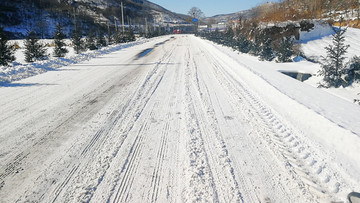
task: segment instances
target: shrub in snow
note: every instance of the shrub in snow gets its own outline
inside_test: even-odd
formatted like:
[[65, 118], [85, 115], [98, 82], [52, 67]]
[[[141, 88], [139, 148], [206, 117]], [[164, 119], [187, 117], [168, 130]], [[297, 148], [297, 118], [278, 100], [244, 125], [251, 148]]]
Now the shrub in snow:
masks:
[[291, 56], [294, 55], [293, 44], [293, 39], [290, 37], [285, 37], [280, 41], [279, 46], [277, 52], [277, 62], [291, 62]]
[[83, 47], [84, 41], [82, 40], [82, 36], [80, 31], [78, 30], [80, 29], [76, 29], [72, 34], [71, 38], [74, 48], [74, 49], [77, 54], [82, 53], [80, 52], [84, 50], [84, 45]]
[[8, 45], [8, 39], [4, 32], [2, 27], [0, 27], [0, 65], [3, 66], [7, 66], [7, 65], [15, 60], [14, 52], [15, 50], [14, 46]]
[[274, 53], [272, 47], [272, 41], [270, 37], [268, 37], [263, 43], [261, 47], [261, 50], [259, 54], [260, 54], [260, 59], [262, 60], [271, 61], [275, 58]]
[[319, 73], [320, 76], [323, 76], [323, 83], [318, 84], [321, 87], [338, 87], [343, 86], [347, 83], [344, 79], [344, 75], [346, 74], [346, 66], [344, 61], [345, 59], [345, 55], [349, 46], [344, 44], [345, 38], [344, 33], [345, 35], [346, 29], [338, 29], [334, 28], [335, 35], [333, 33], [332, 45], [325, 47], [327, 54], [326, 58], [323, 59]]
[[65, 44], [64, 40], [66, 36], [65, 35], [62, 31], [62, 27], [61, 24], [58, 24], [56, 27], [56, 29], [54, 35], [54, 45], [55, 43], [54, 56], [57, 57], [64, 57], [67, 52], [68, 54], [68, 50], [65, 47], [66, 44]]
[[34, 31], [30, 31], [25, 41], [25, 61], [28, 62], [33, 62], [37, 60], [44, 60], [47, 58], [45, 46], [41, 43], [39, 41], [36, 37], [36, 35]]

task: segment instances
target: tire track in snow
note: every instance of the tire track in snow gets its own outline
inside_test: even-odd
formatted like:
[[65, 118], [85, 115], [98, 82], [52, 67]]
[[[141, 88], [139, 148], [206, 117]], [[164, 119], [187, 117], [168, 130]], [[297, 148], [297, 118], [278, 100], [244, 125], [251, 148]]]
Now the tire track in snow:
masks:
[[[86, 161], [92, 160], [88, 157], [93, 153], [92, 149], [97, 146], [102, 145], [110, 132], [112, 131], [115, 126], [124, 115], [129, 108], [130, 100], [128, 100], [122, 108], [121, 111], [115, 110], [111, 113], [107, 120], [94, 135], [90, 141], [86, 144], [82, 150], [78, 159], [79, 161], [73, 164], [72, 168], [66, 176], [64, 180], [61, 184], [57, 186], [54, 192], [55, 196], [51, 202], [56, 202], [56, 201], [60, 194], [79, 169], [81, 165], [85, 165]], [[109, 88], [103, 92], [110, 95], [115, 92], [111, 92], [116, 90], [114, 85]], [[131, 72], [122, 78], [126, 78], [133, 73]], [[96, 100], [101, 100], [98, 96], [97, 98], [88, 103], [93, 103], [92, 101]], [[101, 182], [101, 178], [99, 178], [99, 183]]]
[[[249, 163], [243, 163], [246, 165], [251, 164], [256, 164], [252, 161], [257, 159], [259, 163], [264, 163], [259, 166], [260, 170], [265, 173], [270, 177], [278, 173], [273, 166], [274, 162], [267, 160], [263, 155], [268, 156], [266, 150], [259, 148], [259, 140], [261, 145], [261, 139], [252, 137], [252, 132], [250, 130], [250, 134], [246, 135], [247, 134], [241, 135], [244, 142], [245, 146], [250, 147], [251, 151], [255, 152], [255, 154], [251, 153], [246, 154], [252, 158], [248, 158]], [[235, 165], [234, 166], [240, 177], [241, 186], [242, 190], [246, 190], [246, 199], [250, 198], [254, 201], [273, 201], [267, 197], [258, 196], [261, 195], [259, 186], [269, 189], [273, 188], [274, 182], [267, 180], [260, 180], [261, 185], [256, 185], [249, 186], [248, 183], [253, 184], [252, 181], [247, 180], [245, 183], [243, 180], [244, 174], [238, 172], [243, 171]], [[253, 107], [249, 107], [249, 105], [243, 102], [244, 97], [243, 93], [234, 88], [240, 84], [231, 84], [235, 87], [231, 90], [229, 87], [225, 86], [224, 90], [230, 89], [228, 95], [234, 98], [233, 100], [230, 100], [234, 108], [239, 110], [239, 115], [243, 115], [243, 112], [248, 112]], [[226, 84], [226, 85], [230, 84], [229, 79], [224, 77], [220, 75], [218, 69], [223, 69], [224, 67], [218, 61], [204, 53], [203, 54], [207, 57], [207, 61], [211, 63], [214, 70], [215, 77], [222, 85]], [[277, 185], [276, 186], [281, 193], [279, 194], [275, 194], [277, 200], [286, 198], [288, 201], [292, 201], [287, 197], [283, 195], [289, 194], [289, 190], [287, 193], [283, 185]], [[255, 116], [255, 119], [249, 121], [246, 123], [253, 125], [258, 123]], [[251, 128], [256, 131], [263, 127], [255, 125]], [[267, 133], [267, 131], [263, 131], [262, 133]], [[253, 199], [255, 195], [257, 200]], [[256, 147], [255, 151], [252, 148]], [[266, 194], [270, 191], [265, 191]], [[259, 132], [256, 134], [261, 135]], [[257, 152], [256, 149], [261, 151]], [[254, 172], [258, 171], [257, 168]]]
[[[119, 143], [114, 152], [112, 152], [112, 158], [108, 161], [106, 169], [102, 172], [101, 179], [96, 185], [97, 186], [91, 188], [91, 191], [87, 191], [87, 195], [89, 196], [86, 201], [89, 202], [94, 194], [98, 186], [102, 181], [102, 179], [105, 175], [108, 168], [109, 168], [112, 161], [117, 155], [122, 145], [127, 137], [127, 135], [132, 129], [138, 119], [142, 113], [151, 97], [154, 93], [161, 82], [165, 73], [163, 72], [158, 73], [158, 64], [155, 67], [146, 78], [145, 81], [139, 90], [139, 93], [137, 94], [135, 99], [130, 102], [127, 109], [131, 112], [131, 108], [136, 110], [131, 114], [127, 113], [127, 115], [120, 117], [122, 118], [120, 123], [127, 123], [124, 132], [122, 133], [123, 135], [119, 141], [116, 141]], [[119, 188], [117, 194], [121, 200], [123, 193], [128, 192], [127, 188], [132, 186], [125, 184], [123, 189]], [[141, 152], [143, 139], [139, 139], [139, 141], [135, 140], [134, 145], [141, 149], [137, 150]], [[135, 166], [135, 170], [125, 170], [132, 175], [125, 175], [131, 177], [130, 180], [133, 181], [134, 179], [133, 173], [136, 171], [137, 163]], [[128, 163], [126, 162], [122, 168], [126, 167]], [[131, 117], [130, 121], [125, 119]], [[134, 169], [133, 165], [130, 165], [132, 169]], [[134, 160], [131, 158], [130, 162]], [[121, 172], [124, 172], [123, 168]], [[138, 142], [141, 144], [136, 144]], [[139, 154], [137, 152], [136, 156]], [[110, 133], [106, 134], [109, 135]]]
[[215, 182], [212, 170], [210, 166], [208, 152], [206, 151], [204, 137], [200, 124], [199, 118], [202, 118], [198, 111], [202, 108], [199, 106], [195, 106], [196, 100], [199, 98], [193, 97], [197, 94], [193, 94], [193, 90], [194, 86], [192, 83], [191, 78], [192, 78], [190, 69], [191, 63], [190, 50], [188, 49], [185, 56], [185, 61], [187, 61], [186, 69], [185, 70], [186, 74], [185, 79], [185, 96], [186, 106], [187, 128], [189, 139], [187, 146], [190, 162], [190, 168], [187, 172], [189, 177], [189, 185], [185, 189], [186, 195], [182, 198], [193, 198], [187, 201], [199, 202], [200, 201], [219, 202], [219, 199]]
[[[75, 198], [80, 199], [85, 202], [89, 202], [97, 188], [101, 183], [113, 159], [117, 154], [122, 144], [126, 138], [127, 134], [132, 128], [152, 95], [162, 80], [163, 76], [163, 72], [158, 72], [159, 63], [152, 68], [149, 72], [141, 86], [138, 90], [133, 93], [121, 108], [120, 110], [115, 110], [108, 119], [108, 121], [96, 132], [91, 140], [83, 150], [77, 162], [73, 164], [74, 172], [70, 167], [60, 188], [59, 185], [53, 194], [55, 195], [52, 201], [56, 201], [59, 199], [65, 199], [69, 201]], [[115, 151], [108, 152], [109, 156], [105, 156], [104, 158], [100, 158], [101, 161], [93, 163], [93, 160], [100, 159], [95, 156], [101, 156], [101, 154], [97, 154], [96, 151], [106, 148], [106, 143], [115, 144], [109, 141], [117, 137], [111, 137], [113, 128], [121, 122], [121, 126], [125, 126], [125, 129], [122, 134], [115, 143], [119, 144], [117, 145]], [[90, 178], [88, 174], [96, 173]], [[79, 183], [83, 186], [78, 187]], [[83, 191], [77, 193], [75, 191]], [[138, 67], [137, 70], [141, 70]], [[112, 95], [110, 91], [110, 96]]]
[[[142, 149], [144, 145], [143, 141], [144, 139], [143, 132], [143, 126], [142, 126], [132, 146], [123, 166], [122, 167], [121, 172], [123, 175], [120, 182], [119, 187], [115, 195], [113, 202], [127, 202], [127, 200], [129, 193], [129, 189], [131, 188], [133, 180], [134, 180], [137, 168], [139, 165], [139, 161], [138, 157], [142, 155]], [[144, 125], [144, 127], [145, 132], [148, 128], [146, 122]], [[109, 198], [108, 201], [109, 203]]]
[[[246, 103], [246, 106], [249, 106], [248, 111], [248, 118], [254, 122], [251, 123], [258, 123], [260, 126], [258, 134], [263, 136], [264, 139], [267, 140], [269, 147], [278, 158], [280, 160], [285, 161], [286, 167], [294, 178], [302, 181], [298, 184], [305, 190], [307, 190], [320, 199], [328, 198], [329, 199], [333, 198], [339, 191], [343, 182], [336, 172], [328, 166], [329, 161], [317, 156], [316, 152], [311, 149], [315, 148], [304, 143], [299, 137], [305, 137], [300, 135], [294, 130], [295, 129], [279, 119], [271, 110], [262, 103], [258, 97], [257, 97], [246, 88], [227, 71], [226, 71], [224, 67], [210, 57], [207, 58], [212, 61], [218, 72], [218, 79], [229, 88], [235, 97], [237, 99]], [[224, 60], [222, 64], [226, 64]]]
[[239, 185], [228, 152], [227, 146], [223, 137], [215, 112], [214, 105], [211, 99], [211, 92], [209, 89], [212, 84], [208, 82], [214, 80], [204, 68], [209, 66], [200, 65], [199, 67], [197, 60], [202, 61], [204, 60], [197, 57], [192, 58], [193, 68], [188, 70], [190, 73], [193, 69], [193, 80], [195, 85], [204, 110], [203, 111], [202, 121], [204, 126], [202, 126], [204, 133], [207, 147], [212, 161], [211, 165], [213, 168], [213, 173], [217, 175], [215, 177], [219, 195], [222, 199], [219, 201], [244, 202], [242, 194], [240, 191]]
[[[64, 120], [59, 124], [37, 140], [31, 144], [31, 147], [23, 147], [26, 149], [18, 154], [2, 169], [0, 171], [5, 171], [0, 174], [0, 181], [5, 179], [8, 176], [17, 173], [17, 171], [22, 170], [21, 166], [23, 161], [30, 155], [30, 151], [35, 147], [43, 144], [52, 139], [58, 132], [62, 132], [64, 128], [69, 129], [69, 126], [80, 121], [77, 120], [84, 120], [83, 116], [92, 115], [96, 112], [98, 108], [94, 108], [95, 101], [106, 99], [104, 93], [108, 92], [114, 88], [112, 85], [111, 87], [105, 90], [98, 96], [94, 97], [92, 95], [96, 93], [96, 89], [90, 92], [83, 96], [84, 102], [83, 106], [77, 111]], [[134, 73], [131, 71], [121, 78], [125, 78]], [[78, 101], [70, 105], [72, 106], [79, 103]], [[118, 80], [122, 82], [122, 79]]]
[[[134, 165], [139, 165], [139, 163], [132, 163], [140, 160], [134, 159], [128, 159], [128, 157], [123, 165], [122, 170], [116, 172], [115, 180], [112, 187], [111, 192], [107, 199], [107, 202], [121, 202], [128, 201], [131, 196], [130, 191], [131, 193], [131, 184], [124, 184], [126, 183], [130, 181], [133, 182], [135, 177], [136, 177], [137, 169]], [[149, 89], [149, 96], [145, 98], [146, 103], [144, 105], [142, 109], [144, 109], [147, 104], [152, 96], [158, 88], [163, 79], [167, 69], [160, 68], [163, 61], [166, 63], [171, 57], [175, 48], [174, 45], [171, 50], [164, 56], [160, 60], [156, 66], [150, 74], [155, 76], [148, 77], [147, 77], [146, 81], [148, 81], [153, 77], [154, 77], [153, 82], [149, 84], [147, 82], [143, 84], [140, 88], [140, 90]], [[132, 122], [132, 127], [125, 130], [126, 134], [130, 132], [135, 123], [136, 122]], [[130, 151], [128, 155], [129, 158], [134, 156], [133, 152]], [[136, 120], [141, 116], [141, 112], [136, 115]], [[155, 104], [150, 114], [153, 114], [154, 108], [159, 104]], [[120, 146], [117, 150], [118, 151], [120, 150]], [[138, 154], [137, 156], [142, 156]]]
[[[164, 160], [165, 160], [167, 145], [167, 138], [169, 130], [169, 124], [167, 121], [162, 131], [161, 142], [157, 155], [157, 162], [155, 167], [153, 171], [151, 185], [152, 189], [151, 202], [156, 202], [158, 197], [160, 186], [161, 174]], [[166, 119], [169, 120], [169, 119], [170, 118]]]

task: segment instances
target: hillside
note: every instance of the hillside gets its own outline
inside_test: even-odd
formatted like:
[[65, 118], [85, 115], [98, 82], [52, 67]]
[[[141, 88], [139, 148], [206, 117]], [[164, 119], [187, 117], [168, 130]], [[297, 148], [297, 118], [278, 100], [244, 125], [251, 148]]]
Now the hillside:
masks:
[[272, 22], [295, 21], [300, 21], [306, 19], [322, 19], [327, 20], [332, 23], [336, 24], [340, 17], [343, 17], [345, 20], [344, 24], [348, 25], [351, 27], [360, 28], [360, 8], [359, 10], [360, 2], [357, 0], [284, 0], [279, 3], [275, 3], [267, 2], [248, 10], [238, 12], [229, 14], [224, 14], [213, 16], [206, 19], [212, 22], [220, 22], [237, 20], [240, 18], [250, 20], [257, 22], [266, 22], [264, 23]]
[[[39, 33], [41, 38], [47, 38], [51, 37], [55, 25], [59, 22], [64, 26], [66, 32], [70, 32], [73, 28], [75, 21], [81, 26], [86, 29], [94, 29], [100, 26], [105, 29], [121, 24], [121, 10], [120, 1], [112, 0], [84, 0], [68, 1], [64, 0], [60, 1], [54, 0], [32, 0], [28, 1], [14, 0], [2, 0], [0, 4], [0, 26], [4, 26], [6, 31], [10, 32], [11, 38], [23, 38], [28, 30], [34, 29]], [[148, 23], [164, 24], [163, 23], [184, 21], [185, 15], [174, 13], [154, 3], [144, 0], [124, 0], [124, 17], [125, 25], [145, 25], [145, 18]]]

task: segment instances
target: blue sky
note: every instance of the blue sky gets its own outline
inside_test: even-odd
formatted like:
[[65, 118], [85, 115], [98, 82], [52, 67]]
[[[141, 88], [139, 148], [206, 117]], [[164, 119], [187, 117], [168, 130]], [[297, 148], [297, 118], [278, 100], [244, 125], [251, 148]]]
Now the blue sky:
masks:
[[266, 2], [266, 0], [148, 0], [159, 5], [171, 11], [184, 14], [187, 14], [191, 7], [196, 7], [200, 8], [207, 18], [208, 17], [219, 14], [227, 14], [232, 13], [251, 8], [262, 3]]

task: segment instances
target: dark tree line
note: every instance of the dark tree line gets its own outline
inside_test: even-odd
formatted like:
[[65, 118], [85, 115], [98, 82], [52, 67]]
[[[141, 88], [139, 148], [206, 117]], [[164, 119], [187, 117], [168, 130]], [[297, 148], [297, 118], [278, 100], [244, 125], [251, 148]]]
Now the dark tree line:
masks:
[[[101, 26], [97, 30], [92, 28], [89, 32], [85, 33], [81, 26], [74, 25], [74, 30], [70, 36], [71, 42], [74, 49], [77, 54], [87, 50], [95, 50], [112, 44], [132, 42], [136, 40], [134, 30], [130, 27], [123, 30], [117, 29], [112, 29], [108, 28], [108, 32], [105, 34]], [[40, 42], [41, 34], [37, 32], [33, 29], [28, 31], [24, 42], [25, 48], [24, 54], [26, 62], [32, 62], [46, 59], [50, 56], [47, 54], [46, 45]], [[0, 28], [0, 65], [6, 66], [15, 60], [14, 53], [15, 49], [14, 46], [9, 44], [7, 36], [2, 28]], [[62, 24], [58, 23], [53, 35], [54, 43], [54, 48], [53, 57], [64, 57], [68, 52], [65, 41], [67, 37], [63, 30]], [[145, 32], [138, 33], [143, 37], [149, 38], [167, 34], [165, 28], [148, 26]]]
[[213, 32], [203, 32], [199, 34], [200, 36], [217, 43], [223, 45], [228, 46], [243, 53], [248, 53], [259, 57], [260, 60], [271, 61], [276, 58], [276, 62], [290, 62], [292, 61], [291, 57], [294, 56], [295, 52], [293, 48], [294, 43], [292, 38], [288, 37], [283, 38], [275, 43], [272, 38], [264, 33], [256, 33], [254, 39], [252, 40], [244, 33], [240, 32], [239, 29], [235, 29], [235, 31], [231, 28], [227, 28], [226, 32], [221, 32], [217, 29]]

